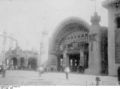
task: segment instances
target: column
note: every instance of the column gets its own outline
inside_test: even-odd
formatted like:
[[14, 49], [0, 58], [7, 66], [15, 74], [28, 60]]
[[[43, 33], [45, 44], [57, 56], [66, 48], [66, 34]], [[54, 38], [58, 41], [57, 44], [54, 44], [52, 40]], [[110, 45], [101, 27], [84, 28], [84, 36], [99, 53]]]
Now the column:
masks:
[[94, 47], [93, 45], [93, 50], [90, 50], [89, 48], [89, 66], [87, 70], [86, 71], [87, 74], [93, 74], [97, 75], [101, 74], [101, 60], [100, 49], [100, 45], [99, 41], [97, 41], [93, 42]]
[[25, 66], [27, 69], [28, 65], [28, 59], [25, 58]]
[[64, 67], [69, 67], [69, 60], [66, 48], [63, 53], [63, 61]]
[[20, 68], [21, 60], [20, 62], [20, 57], [16, 57], [17, 59], [17, 67]]
[[58, 62], [57, 60], [57, 70], [60, 71], [61, 69], [61, 59], [59, 55], [57, 58]]
[[109, 0], [106, 0], [104, 4], [103, 5], [108, 11], [108, 23], [109, 21], [108, 26], [108, 69], [109, 75], [113, 75], [111, 76], [117, 75], [117, 70], [120, 65], [120, 64], [116, 64], [115, 61], [115, 53], [116, 55], [115, 50], [115, 38], [116, 40], [115, 35], [115, 30], [118, 29], [115, 22], [116, 16], [116, 14], [117, 16], [120, 12], [119, 10], [116, 10], [116, 5], [112, 3], [117, 3], [120, 1], [118, 0], [114, 0], [110, 2]]
[[81, 49], [80, 52], [80, 66], [84, 67], [84, 53]]

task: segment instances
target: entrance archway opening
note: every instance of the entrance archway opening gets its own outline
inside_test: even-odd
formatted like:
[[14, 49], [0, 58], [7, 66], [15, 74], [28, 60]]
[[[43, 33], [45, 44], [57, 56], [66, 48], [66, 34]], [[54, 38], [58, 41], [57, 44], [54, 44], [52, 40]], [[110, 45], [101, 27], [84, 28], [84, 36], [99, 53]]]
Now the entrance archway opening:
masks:
[[81, 54], [79, 53], [70, 54], [68, 55], [69, 57], [69, 65], [71, 72], [75, 72], [84, 73], [84, 70], [88, 68], [88, 60], [89, 62], [88, 58], [89, 54], [88, 55], [89, 52], [88, 51], [84, 51], [83, 54], [84, 55], [81, 59]]
[[17, 69], [18, 65], [17, 58], [15, 57], [14, 56], [11, 60], [12, 67], [13, 69]]
[[29, 69], [36, 70], [37, 68], [37, 59], [35, 58], [31, 58], [33, 57], [29, 58], [28, 65]]
[[[76, 52], [76, 53], [73, 51], [70, 52], [70, 50], [68, 54], [67, 54], [69, 59], [69, 63], [70, 71], [73, 72], [84, 73], [85, 69], [89, 68], [88, 67], [88, 62], [89, 64], [88, 60], [89, 62], [88, 56], [89, 58], [89, 52], [86, 50], [83, 51], [83, 55], [82, 59], [81, 56], [80, 52]], [[58, 71], [64, 71], [64, 62], [65, 58], [64, 60], [62, 53], [60, 56], [59, 54], [58, 63]]]
[[24, 69], [25, 67], [25, 61], [24, 57], [21, 57], [20, 60], [20, 69]]
[[79, 71], [80, 58], [80, 54], [69, 54], [69, 65], [71, 72], [75, 72]]

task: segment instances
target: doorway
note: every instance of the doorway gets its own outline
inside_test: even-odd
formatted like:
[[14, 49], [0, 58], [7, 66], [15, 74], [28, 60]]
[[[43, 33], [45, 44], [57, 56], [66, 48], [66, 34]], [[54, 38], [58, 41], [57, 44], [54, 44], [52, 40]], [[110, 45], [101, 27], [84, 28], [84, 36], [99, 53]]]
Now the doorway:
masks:
[[24, 57], [21, 57], [20, 60], [20, 69], [24, 69], [25, 67], [25, 61]]
[[78, 72], [79, 70], [80, 58], [80, 54], [69, 54], [69, 65], [71, 72]]
[[12, 69], [17, 69], [18, 65], [16, 56], [15, 58], [14, 56], [11, 60], [12, 67], [11, 65]]
[[28, 65], [29, 69], [36, 70], [37, 68], [37, 59], [38, 58], [30, 57], [28, 61]]

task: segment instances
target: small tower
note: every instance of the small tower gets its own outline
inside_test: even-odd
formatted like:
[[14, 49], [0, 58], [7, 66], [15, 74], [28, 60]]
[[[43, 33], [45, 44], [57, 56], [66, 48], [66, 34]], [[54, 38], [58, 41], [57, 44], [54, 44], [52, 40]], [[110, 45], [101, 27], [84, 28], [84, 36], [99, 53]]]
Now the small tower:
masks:
[[120, 0], [106, 0], [103, 5], [108, 11], [108, 65], [109, 71], [108, 69], [109, 75], [117, 75], [117, 70], [120, 65], [120, 40], [119, 42], [120, 38]]
[[99, 15], [98, 17], [98, 14], [95, 10], [94, 14], [95, 15], [91, 17], [91, 21], [92, 25], [99, 25], [100, 19], [101, 19]]
[[100, 16], [98, 16], [97, 12], [94, 12], [94, 14], [91, 18], [91, 24], [92, 22], [90, 29], [90, 35], [89, 39], [90, 37], [89, 42], [90, 42], [89, 49], [89, 67], [87, 71], [86, 69], [86, 73], [91, 74], [96, 74], [97, 75], [101, 73], [101, 61], [100, 46], [100, 28], [101, 28], [99, 24], [100, 22]]

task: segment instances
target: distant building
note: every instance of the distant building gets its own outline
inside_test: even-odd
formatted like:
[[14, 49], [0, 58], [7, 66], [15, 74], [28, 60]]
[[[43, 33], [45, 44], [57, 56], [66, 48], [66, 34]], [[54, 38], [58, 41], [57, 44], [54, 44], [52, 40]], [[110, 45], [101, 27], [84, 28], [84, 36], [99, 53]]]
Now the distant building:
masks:
[[37, 63], [38, 59], [38, 53], [31, 51], [24, 50], [26, 51], [21, 50], [19, 47], [13, 50], [8, 50], [6, 53], [6, 57], [5, 55], [6, 59], [6, 64], [8, 65], [9, 69], [36, 69], [38, 65]]

